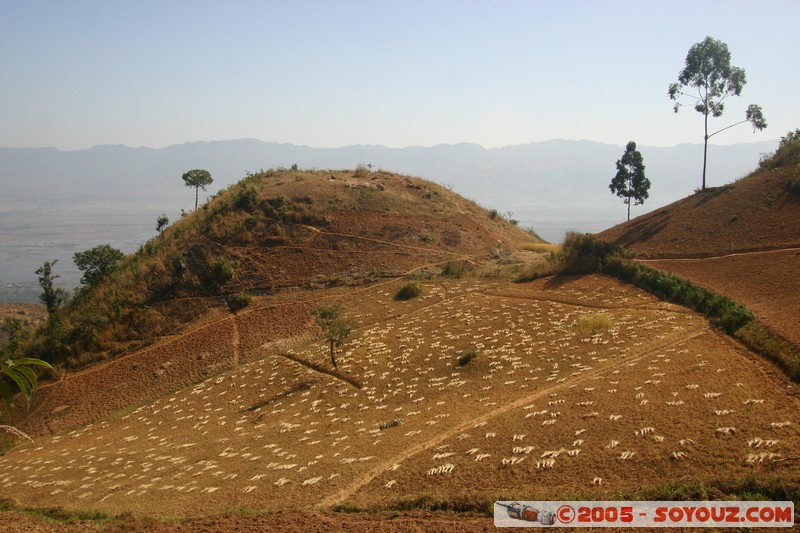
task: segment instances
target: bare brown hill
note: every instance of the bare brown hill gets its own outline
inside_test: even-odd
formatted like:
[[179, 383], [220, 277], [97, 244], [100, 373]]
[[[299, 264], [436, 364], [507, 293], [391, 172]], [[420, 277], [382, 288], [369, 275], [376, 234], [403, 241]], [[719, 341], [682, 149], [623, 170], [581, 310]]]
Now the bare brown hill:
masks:
[[600, 233], [599, 238], [626, 247], [645, 256], [655, 258], [719, 256], [734, 253], [780, 249], [800, 246], [800, 195], [792, 191], [790, 183], [798, 178], [796, 167], [788, 166], [773, 170], [757, 172], [725, 186], [710, 188]]

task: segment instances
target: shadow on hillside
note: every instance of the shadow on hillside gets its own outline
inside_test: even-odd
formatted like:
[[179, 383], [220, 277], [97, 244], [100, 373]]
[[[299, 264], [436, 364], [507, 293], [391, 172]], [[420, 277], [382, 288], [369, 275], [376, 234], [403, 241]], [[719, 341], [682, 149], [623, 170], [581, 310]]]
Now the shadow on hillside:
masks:
[[667, 225], [672, 215], [667, 211], [660, 211], [648, 217], [637, 219], [630, 223], [629, 228], [621, 237], [614, 241], [614, 244], [626, 247], [630, 245], [645, 242], [652, 238], [663, 230]]
[[703, 191], [699, 191], [692, 197], [695, 201], [695, 207], [698, 207], [711, 201], [721, 195], [733, 189], [733, 185], [729, 184], [723, 186], [707, 188]]
[[581, 274], [558, 274], [547, 279], [545, 286], [546, 289], [556, 289], [561, 288], [578, 279], [582, 278], [585, 275]]

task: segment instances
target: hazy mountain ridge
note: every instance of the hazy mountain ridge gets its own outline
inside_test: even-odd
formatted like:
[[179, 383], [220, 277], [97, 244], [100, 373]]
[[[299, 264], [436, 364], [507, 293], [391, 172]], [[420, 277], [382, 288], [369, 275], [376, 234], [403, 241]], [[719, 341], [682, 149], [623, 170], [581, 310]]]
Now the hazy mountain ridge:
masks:
[[[308, 168], [353, 168], [359, 163], [372, 163], [375, 167], [415, 174], [445, 182], [481, 202], [484, 196], [501, 202], [519, 197], [497, 189], [498, 184], [513, 184], [524, 189], [544, 187], [548, 196], [574, 196], [574, 186], [590, 183], [605, 191], [624, 147], [591, 141], [571, 141], [557, 140], [489, 149], [470, 143], [424, 147], [389, 148], [378, 145], [357, 145], [338, 148], [317, 148], [248, 139], [230, 141], [194, 142], [162, 148], [133, 148], [120, 145], [99, 145], [87, 150], [63, 151], [52, 148], [0, 148], [0, 184], [9, 197], [69, 195], [92, 195], [136, 193], [137, 197], [153, 197], [153, 193], [177, 193], [183, 190], [180, 174], [191, 168], [207, 168], [215, 178], [213, 191], [239, 180], [246, 172], [295, 164]], [[671, 147], [640, 147], [653, 185], [650, 198], [659, 196], [659, 190], [698, 182], [703, 147], [698, 144], [683, 144]], [[709, 180], [712, 185], [725, 183], [755, 168], [759, 155], [777, 147], [777, 140], [743, 144], [711, 146], [709, 152]], [[568, 184], [556, 178], [572, 178]], [[670, 187], [665, 187], [665, 178], [670, 179]], [[683, 194], [691, 193], [692, 185]], [[143, 185], [156, 188], [149, 191]]]
[[[206, 168], [215, 178], [205, 197], [236, 182], [250, 172], [277, 167], [351, 169], [361, 163], [395, 172], [423, 177], [447, 186], [458, 193], [520, 221], [550, 241], [559, 241], [567, 229], [597, 232], [624, 221], [625, 209], [621, 200], [610, 194], [608, 186], [624, 147], [591, 141], [556, 140], [489, 149], [470, 143], [424, 147], [391, 148], [378, 145], [358, 145], [335, 148], [317, 148], [248, 139], [227, 141], [193, 142], [158, 149], [104, 144], [86, 150], [64, 151], [53, 148], [0, 148], [0, 266], [0, 286], [24, 284], [28, 302], [36, 291], [34, 270], [45, 260], [58, 259], [64, 285], [72, 288], [80, 275], [71, 263], [72, 253], [107, 242], [128, 252], [155, 233], [155, 218], [165, 212], [173, 221], [179, 217], [181, 209], [192, 210], [194, 194], [185, 187], [180, 175], [192, 168]], [[699, 186], [702, 161], [702, 144], [684, 144], [671, 147], [638, 147], [643, 154], [647, 175], [653, 184], [648, 202], [631, 210], [634, 217], [689, 195]], [[776, 149], [778, 140], [709, 147], [709, 185], [722, 185], [756, 168], [760, 154]]]

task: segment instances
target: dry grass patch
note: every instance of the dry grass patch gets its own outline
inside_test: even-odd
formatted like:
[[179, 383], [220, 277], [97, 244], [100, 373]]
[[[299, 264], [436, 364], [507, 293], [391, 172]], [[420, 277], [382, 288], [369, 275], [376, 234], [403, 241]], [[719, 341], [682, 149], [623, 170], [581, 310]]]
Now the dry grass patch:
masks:
[[575, 327], [576, 331], [583, 337], [591, 336], [608, 329], [611, 327], [611, 320], [610, 316], [604, 313], [600, 313], [594, 315], [582, 316], [577, 319]]
[[562, 246], [560, 244], [542, 243], [526, 243], [520, 246], [521, 251], [522, 250], [534, 252], [553, 253], [558, 253], [562, 250]]

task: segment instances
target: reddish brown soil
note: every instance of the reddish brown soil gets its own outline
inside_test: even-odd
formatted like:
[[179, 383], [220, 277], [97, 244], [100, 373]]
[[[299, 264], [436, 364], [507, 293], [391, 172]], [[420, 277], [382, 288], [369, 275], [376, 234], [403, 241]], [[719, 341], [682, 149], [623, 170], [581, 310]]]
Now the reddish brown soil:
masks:
[[748, 307], [777, 333], [800, 346], [800, 324], [797, 319], [800, 315], [800, 248], [786, 251], [751, 253], [704, 259], [686, 259], [645, 261], [648, 265], [662, 270], [671, 272], [696, 282], [714, 291], [725, 294]]

